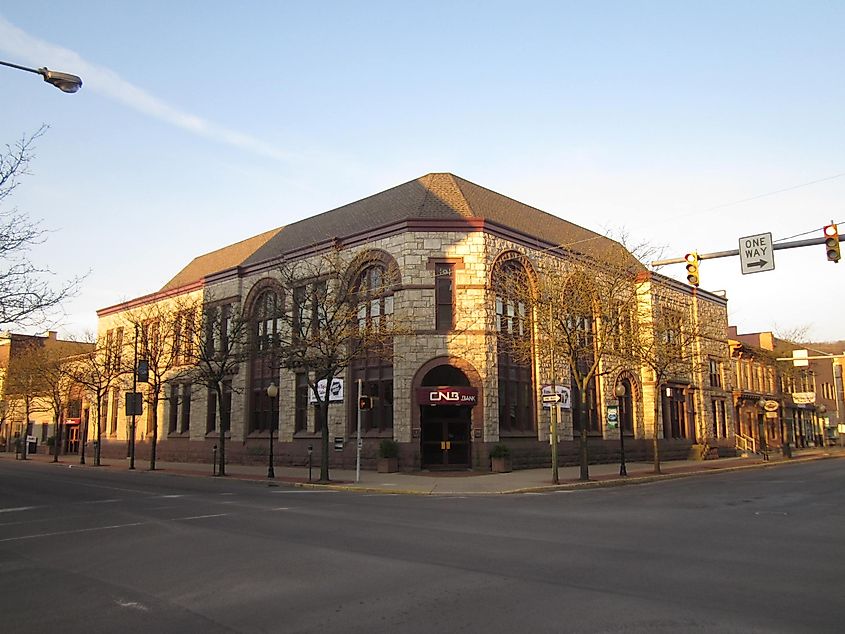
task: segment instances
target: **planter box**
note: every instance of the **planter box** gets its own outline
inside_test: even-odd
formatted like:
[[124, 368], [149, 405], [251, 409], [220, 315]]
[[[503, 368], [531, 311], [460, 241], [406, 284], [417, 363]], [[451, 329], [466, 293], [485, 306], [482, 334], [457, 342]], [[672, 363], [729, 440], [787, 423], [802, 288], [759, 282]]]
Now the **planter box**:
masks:
[[491, 470], [496, 473], [507, 473], [511, 471], [511, 462], [509, 457], [491, 457]]
[[398, 458], [378, 458], [377, 463], [377, 473], [392, 473], [398, 471]]

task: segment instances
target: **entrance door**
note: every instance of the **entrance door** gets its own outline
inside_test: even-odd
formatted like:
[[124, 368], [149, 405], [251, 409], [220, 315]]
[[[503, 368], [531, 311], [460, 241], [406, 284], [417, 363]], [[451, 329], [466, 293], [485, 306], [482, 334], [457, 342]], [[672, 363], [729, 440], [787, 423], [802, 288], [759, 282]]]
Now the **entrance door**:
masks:
[[79, 425], [66, 425], [65, 444], [65, 453], [78, 453], [79, 449]]
[[424, 413], [421, 423], [421, 459], [423, 468], [470, 468], [470, 411], [468, 407], [424, 407], [423, 410], [440, 410], [435, 412]]

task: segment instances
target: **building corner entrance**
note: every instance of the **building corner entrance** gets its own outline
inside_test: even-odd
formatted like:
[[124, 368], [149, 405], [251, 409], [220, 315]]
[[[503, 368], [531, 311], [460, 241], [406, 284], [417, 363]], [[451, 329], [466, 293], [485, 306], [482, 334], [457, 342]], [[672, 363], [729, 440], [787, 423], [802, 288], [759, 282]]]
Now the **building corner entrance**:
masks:
[[452, 365], [441, 365], [428, 372], [422, 380], [422, 387], [417, 388], [416, 396], [420, 409], [421, 468], [426, 469], [467, 469], [471, 467], [472, 409], [478, 402], [478, 390], [469, 384], [469, 380], [462, 371]]

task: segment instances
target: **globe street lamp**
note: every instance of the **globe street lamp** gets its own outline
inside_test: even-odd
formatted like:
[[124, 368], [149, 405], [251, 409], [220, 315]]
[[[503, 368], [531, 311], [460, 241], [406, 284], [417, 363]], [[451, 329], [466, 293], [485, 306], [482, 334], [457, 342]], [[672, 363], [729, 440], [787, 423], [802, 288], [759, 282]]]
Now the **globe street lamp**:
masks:
[[44, 79], [44, 81], [56, 87], [66, 93], [73, 93], [77, 92], [83, 83], [80, 77], [67, 73], [49, 70], [45, 67], [35, 69], [7, 62], [0, 61], [0, 65], [2, 65], [41, 75]]
[[[619, 422], [620, 442], [620, 454], [621, 458], [620, 465], [620, 476], [628, 476], [627, 472], [625, 459], [624, 436], [624, 418], [622, 408], [620, 408]], [[617, 383], [614, 389], [615, 396], [621, 401], [625, 396], [627, 392], [625, 386], [621, 383]]]
[[273, 412], [274, 410], [273, 403], [277, 396], [279, 391], [277, 386], [272, 381], [271, 384], [267, 387], [266, 392], [270, 400], [269, 442], [268, 472], [267, 477], [270, 478], [275, 478], [274, 466], [273, 447], [273, 435], [274, 427]]
[[761, 397], [756, 403], [759, 410], [758, 415], [760, 442], [760, 448], [764, 461], [768, 461], [768, 457], [764, 415], [764, 410], [767, 400]]

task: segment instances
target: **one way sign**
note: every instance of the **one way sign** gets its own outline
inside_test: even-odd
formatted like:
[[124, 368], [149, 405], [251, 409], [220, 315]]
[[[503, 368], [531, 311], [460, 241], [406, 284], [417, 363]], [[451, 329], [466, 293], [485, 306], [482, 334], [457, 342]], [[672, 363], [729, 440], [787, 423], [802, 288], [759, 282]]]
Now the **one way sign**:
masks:
[[740, 238], [739, 243], [739, 252], [741, 263], [741, 270], [742, 274], [748, 274], [774, 270], [775, 267], [771, 233], [765, 233], [756, 235]]

